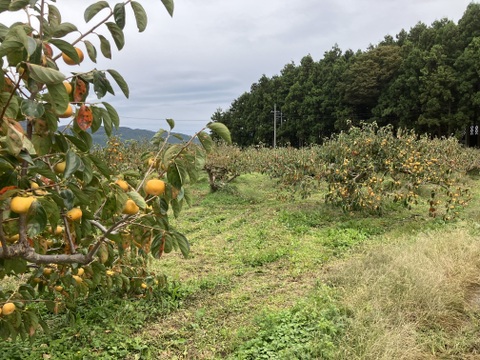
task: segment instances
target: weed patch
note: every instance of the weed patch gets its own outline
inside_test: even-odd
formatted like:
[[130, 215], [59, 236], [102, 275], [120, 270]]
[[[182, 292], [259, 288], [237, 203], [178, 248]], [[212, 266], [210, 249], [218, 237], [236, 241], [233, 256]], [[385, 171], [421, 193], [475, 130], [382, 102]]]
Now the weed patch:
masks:
[[230, 359], [314, 359], [334, 359], [338, 338], [344, 333], [345, 314], [339, 307], [332, 294], [332, 290], [322, 285], [309, 299], [298, 304], [290, 310], [263, 313], [257, 320], [258, 329], [255, 337], [251, 338], [232, 355]]

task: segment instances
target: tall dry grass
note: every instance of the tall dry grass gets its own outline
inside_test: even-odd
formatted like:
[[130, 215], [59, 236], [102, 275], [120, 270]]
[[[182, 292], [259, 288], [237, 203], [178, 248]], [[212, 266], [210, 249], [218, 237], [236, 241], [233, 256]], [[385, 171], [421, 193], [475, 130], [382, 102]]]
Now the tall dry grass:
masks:
[[375, 246], [356, 258], [348, 260], [331, 268], [327, 277], [338, 289], [342, 289], [345, 306], [352, 311], [352, 320], [345, 337], [340, 346], [339, 358], [348, 359], [455, 359], [480, 358], [480, 341], [477, 336], [480, 325], [480, 238], [471, 234], [465, 228], [446, 232], [438, 231], [411, 236], [407, 236], [392, 244]]

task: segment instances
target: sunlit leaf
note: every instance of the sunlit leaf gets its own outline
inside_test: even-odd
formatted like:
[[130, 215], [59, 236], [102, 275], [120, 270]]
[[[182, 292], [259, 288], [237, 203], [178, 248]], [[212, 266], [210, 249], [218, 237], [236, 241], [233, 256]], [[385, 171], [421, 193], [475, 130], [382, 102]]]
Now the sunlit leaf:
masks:
[[65, 77], [60, 71], [50, 68], [43, 67], [39, 65], [29, 63], [27, 65], [29, 70], [29, 74], [32, 79], [40, 83], [48, 85], [62, 83], [65, 79]]
[[138, 206], [142, 209], [145, 209], [147, 205], [144, 198], [137, 192], [135, 191], [131, 191], [127, 193], [128, 197], [132, 199], [136, 204]]
[[35, 39], [31, 37], [28, 37], [27, 40], [27, 46], [25, 47], [29, 56], [32, 56], [35, 52], [37, 49], [37, 43]]
[[197, 137], [205, 150], [208, 153], [210, 153], [213, 147], [214, 143], [209, 134], [203, 131], [199, 133], [198, 132]]
[[208, 128], [218, 135], [219, 137], [229, 144], [231, 144], [231, 136], [230, 132], [226, 126], [222, 123], [218, 122], [209, 122], [211, 123], [207, 124], [207, 128]]

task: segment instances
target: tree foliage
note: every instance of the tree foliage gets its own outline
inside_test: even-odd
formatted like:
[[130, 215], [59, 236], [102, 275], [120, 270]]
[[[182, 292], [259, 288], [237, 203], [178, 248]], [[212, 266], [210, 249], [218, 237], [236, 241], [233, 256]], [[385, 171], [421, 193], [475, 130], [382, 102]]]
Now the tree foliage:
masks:
[[[210, 130], [226, 141], [230, 140], [229, 130], [221, 123], [210, 123], [188, 141], [180, 144], [171, 144], [168, 140], [175, 125], [173, 120], [167, 119], [169, 130], [158, 132], [152, 144], [152, 149], [142, 155], [142, 162], [134, 169], [123, 169], [109, 163], [93, 149], [92, 134], [102, 126], [109, 137], [120, 122], [120, 116], [112, 105], [102, 99], [108, 94], [114, 95], [117, 87], [128, 98], [130, 89], [121, 74], [113, 69], [84, 69], [82, 62], [86, 55], [95, 63], [99, 55], [111, 59], [113, 45], [120, 52], [125, 46], [124, 26], [128, 16], [133, 16], [139, 32], [144, 31], [147, 25], [147, 13], [139, 2], [128, 0], [113, 5], [104, 0], [88, 5], [84, 13], [84, 21], [92, 26], [89, 30], [81, 33], [73, 23], [64, 22], [55, 1], [16, 0], [0, 2], [0, 12], [23, 12], [26, 21], [0, 26], [0, 62], [3, 71], [0, 82], [0, 278], [18, 277], [18, 284], [7, 290], [0, 289], [0, 332], [1, 338], [27, 337], [46, 325], [39, 315], [37, 303], [45, 304], [49, 311], [56, 313], [75, 308], [76, 300], [98, 290], [133, 296], [152, 296], [154, 289], [166, 285], [163, 277], [146, 272], [146, 262], [149, 257], [157, 258], [176, 249], [188, 257], [189, 244], [186, 238], [169, 223], [169, 215], [178, 216], [184, 204], [189, 202], [188, 183], [196, 179], [213, 144]], [[59, 118], [71, 119], [65, 131], [58, 131]], [[169, 14], [173, 15], [173, 0], [161, 0]], [[201, 145], [195, 144], [194, 137], [198, 137]], [[67, 74], [70, 65], [74, 70]], [[121, 160], [119, 156], [110, 160]]]
[[261, 143], [273, 145], [273, 118], [272, 111], [275, 103], [282, 114], [282, 122], [277, 125], [277, 143], [298, 146], [321, 142], [332, 134], [346, 129], [347, 120], [357, 125], [362, 121], [374, 121], [382, 125], [391, 125], [437, 136], [462, 135], [467, 126], [478, 123], [478, 87], [479, 81], [477, 48], [480, 34], [480, 24], [479, 20], [480, 4], [471, 3], [457, 24], [447, 19], [436, 20], [429, 26], [420, 22], [408, 31], [402, 30], [394, 37], [388, 35], [376, 45], [372, 45], [365, 51], [342, 50], [336, 45], [317, 62], [308, 54], [296, 65], [292, 63], [285, 65], [280, 74], [270, 77], [262, 76], [258, 82], [252, 85], [250, 90], [234, 100], [230, 108], [220, 114], [215, 113], [215, 119], [223, 122], [231, 128], [234, 142], [242, 146]]

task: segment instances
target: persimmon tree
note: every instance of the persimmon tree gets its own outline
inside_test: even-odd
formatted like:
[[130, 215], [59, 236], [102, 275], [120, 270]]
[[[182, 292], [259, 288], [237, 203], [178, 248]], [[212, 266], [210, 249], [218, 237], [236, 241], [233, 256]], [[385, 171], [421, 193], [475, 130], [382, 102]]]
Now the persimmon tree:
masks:
[[[113, 44], [120, 52], [125, 44], [124, 29], [128, 17], [133, 17], [140, 33], [147, 27], [147, 14], [140, 2], [129, 0], [113, 4], [100, 0], [85, 9], [84, 20], [90, 28], [82, 33], [75, 24], [62, 21], [62, 15], [54, 0], [9, 0], [0, 2], [0, 13], [15, 12], [25, 15], [25, 21], [6, 25], [0, 24], [0, 61], [3, 72], [0, 81], [0, 278], [17, 278], [7, 290], [0, 289], [0, 334], [1, 338], [31, 337], [40, 326], [46, 327], [35, 304], [43, 303], [52, 313], [75, 307], [75, 300], [96, 291], [108, 291], [123, 295], [154, 296], [156, 289], [164, 285], [164, 278], [146, 271], [146, 262], [149, 257], [159, 257], [177, 248], [186, 257], [190, 251], [187, 238], [169, 224], [169, 215], [178, 216], [185, 202], [189, 201], [187, 184], [196, 178], [213, 143], [208, 132], [212, 131], [225, 140], [230, 141], [229, 131], [222, 123], [209, 123], [188, 141], [172, 145], [168, 140], [173, 135], [174, 120], [167, 120], [169, 131], [158, 131], [153, 142], [153, 150], [143, 155], [145, 162], [135, 170], [119, 173], [93, 150], [92, 134], [102, 126], [109, 137], [119, 124], [120, 116], [112, 105], [102, 99], [108, 94], [115, 95], [114, 87], [118, 87], [125, 97], [129, 96], [128, 84], [119, 72], [112, 70], [84, 69], [82, 62], [86, 56], [95, 64], [99, 55], [111, 59]], [[171, 17], [174, 9], [173, 0], [161, 0]], [[59, 129], [59, 118], [71, 119], [67, 127]]]

